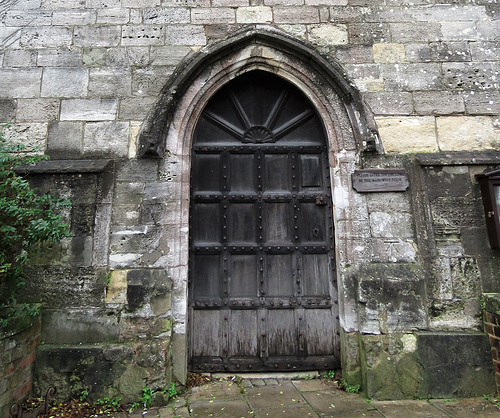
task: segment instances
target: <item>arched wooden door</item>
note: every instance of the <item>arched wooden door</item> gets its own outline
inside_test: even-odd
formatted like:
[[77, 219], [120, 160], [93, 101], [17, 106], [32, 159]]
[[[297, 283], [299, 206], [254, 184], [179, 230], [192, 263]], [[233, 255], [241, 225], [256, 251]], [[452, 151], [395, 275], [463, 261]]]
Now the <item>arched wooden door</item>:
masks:
[[193, 139], [192, 158], [190, 220], [189, 333], [190, 342], [189, 355], [191, 371], [252, 371], [332, 369], [339, 365], [338, 307], [335, 276], [334, 237], [326, 135], [318, 114], [306, 97], [295, 86], [272, 74], [261, 71], [253, 71], [236, 78], [215, 94], [204, 110], [198, 122]]

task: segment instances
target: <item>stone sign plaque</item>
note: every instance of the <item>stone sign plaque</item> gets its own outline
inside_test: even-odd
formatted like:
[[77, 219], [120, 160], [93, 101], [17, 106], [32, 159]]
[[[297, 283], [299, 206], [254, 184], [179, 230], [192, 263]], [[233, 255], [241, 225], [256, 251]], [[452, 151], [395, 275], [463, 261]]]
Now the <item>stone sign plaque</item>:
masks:
[[392, 192], [405, 191], [409, 186], [408, 177], [404, 169], [367, 169], [363, 170], [356, 170], [352, 175], [353, 188], [358, 192]]

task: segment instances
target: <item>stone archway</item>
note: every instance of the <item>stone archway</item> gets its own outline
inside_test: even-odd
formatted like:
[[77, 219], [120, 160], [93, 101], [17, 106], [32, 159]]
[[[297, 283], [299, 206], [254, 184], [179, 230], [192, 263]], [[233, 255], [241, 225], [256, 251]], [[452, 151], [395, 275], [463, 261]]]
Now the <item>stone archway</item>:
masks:
[[238, 34], [216, 45], [202, 50], [184, 63], [163, 91], [161, 97], [145, 123], [139, 137], [139, 155], [143, 157], [162, 157], [162, 171], [170, 177], [169, 191], [178, 204], [169, 215], [169, 255], [167, 269], [174, 283], [173, 315], [175, 324], [173, 345], [174, 357], [174, 373], [181, 382], [185, 381], [187, 369], [187, 314], [190, 180], [191, 164], [191, 148], [195, 126], [205, 106], [217, 91], [233, 79], [244, 73], [257, 70], [274, 73], [301, 91], [317, 110], [324, 124], [329, 153], [328, 158], [332, 192], [333, 212], [336, 234], [339, 318], [340, 326], [346, 331], [356, 330], [357, 318], [352, 284], [342, 268], [353, 255], [347, 239], [347, 233], [356, 234], [356, 224], [351, 222], [351, 212], [364, 204], [351, 190], [350, 177], [362, 152], [372, 152], [380, 149], [374, 127], [374, 123], [358, 93], [344, 77], [344, 73], [339, 66], [326, 60], [309, 47], [274, 30], [253, 30]]

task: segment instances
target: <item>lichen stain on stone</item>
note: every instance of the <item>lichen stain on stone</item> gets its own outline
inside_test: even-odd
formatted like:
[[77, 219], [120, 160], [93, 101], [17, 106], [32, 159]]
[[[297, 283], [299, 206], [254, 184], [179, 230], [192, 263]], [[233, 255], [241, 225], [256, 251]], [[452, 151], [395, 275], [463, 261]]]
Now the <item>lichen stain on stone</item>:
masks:
[[262, 48], [263, 47], [253, 47], [251, 51], [251, 57], [261, 57], [263, 53]]

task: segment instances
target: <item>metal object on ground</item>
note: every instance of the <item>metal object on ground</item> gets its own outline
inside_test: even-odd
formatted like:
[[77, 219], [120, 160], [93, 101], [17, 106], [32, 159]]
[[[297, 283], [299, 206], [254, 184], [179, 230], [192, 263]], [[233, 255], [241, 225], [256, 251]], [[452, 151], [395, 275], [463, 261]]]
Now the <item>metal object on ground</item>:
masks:
[[56, 386], [51, 386], [47, 391], [44, 398], [44, 403], [34, 410], [27, 412], [23, 411], [22, 407], [22, 403], [18, 402], [11, 406], [10, 411], [11, 416], [15, 418], [31, 418], [31, 417], [35, 418], [42, 414], [47, 414], [49, 407], [49, 402], [50, 398], [54, 397], [57, 392]]

